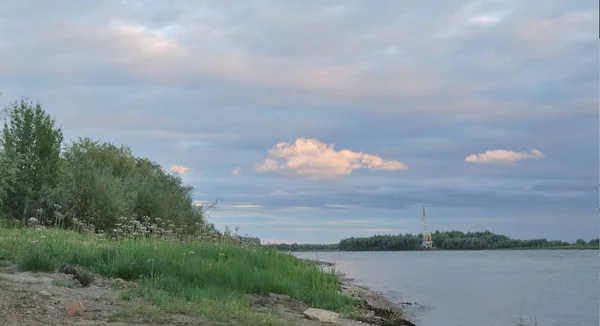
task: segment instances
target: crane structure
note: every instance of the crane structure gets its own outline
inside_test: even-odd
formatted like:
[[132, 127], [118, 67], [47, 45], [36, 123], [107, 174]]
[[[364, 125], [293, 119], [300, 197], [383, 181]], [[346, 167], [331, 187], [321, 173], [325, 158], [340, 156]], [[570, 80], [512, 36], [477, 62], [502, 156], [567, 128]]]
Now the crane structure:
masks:
[[425, 206], [423, 206], [422, 216], [423, 228], [423, 236], [422, 249], [423, 249], [427, 250], [432, 248], [433, 246], [432, 238], [432, 234], [427, 232], [427, 224], [426, 217]]

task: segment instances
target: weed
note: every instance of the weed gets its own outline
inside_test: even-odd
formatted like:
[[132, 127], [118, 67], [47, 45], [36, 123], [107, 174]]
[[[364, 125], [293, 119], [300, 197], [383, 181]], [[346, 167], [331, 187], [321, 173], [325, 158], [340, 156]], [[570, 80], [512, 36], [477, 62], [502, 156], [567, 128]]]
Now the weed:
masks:
[[121, 298], [126, 301], [130, 301], [132, 299], [132, 295], [131, 292], [127, 291], [126, 291], [122, 293], [121, 294]]
[[74, 281], [66, 280], [62, 280], [59, 279], [51, 281], [53, 282], [51, 283], [56, 286], [71, 288], [76, 288], [77, 286], [77, 285]]
[[44, 271], [48, 272], [54, 270], [54, 265], [52, 259], [53, 257], [48, 255], [45, 249], [37, 243], [34, 242], [33, 244], [27, 246], [23, 253], [18, 262], [19, 268], [23, 271], [32, 271], [36, 272], [40, 271]]

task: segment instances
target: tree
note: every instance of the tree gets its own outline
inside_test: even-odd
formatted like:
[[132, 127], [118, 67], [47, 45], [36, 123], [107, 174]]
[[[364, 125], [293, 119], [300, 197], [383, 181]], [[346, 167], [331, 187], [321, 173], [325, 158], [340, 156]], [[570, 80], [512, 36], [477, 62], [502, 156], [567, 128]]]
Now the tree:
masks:
[[55, 126], [55, 120], [43, 110], [40, 104], [33, 105], [22, 99], [10, 107], [8, 117], [5, 121], [0, 144], [3, 148], [5, 159], [15, 166], [15, 175], [8, 188], [2, 209], [4, 213], [13, 218], [19, 218], [23, 220], [29, 217], [32, 210], [40, 208], [51, 209], [51, 204], [45, 201], [45, 194], [57, 185], [59, 179], [60, 153], [63, 136], [61, 128]]
[[211, 229], [204, 221], [204, 207], [194, 206], [192, 198], [193, 188], [184, 186], [178, 176], [165, 173], [161, 166], [145, 158], [135, 158], [126, 146], [118, 147], [110, 143], [102, 143], [86, 138], [81, 138], [66, 146], [62, 156], [63, 162], [60, 183], [52, 195], [53, 201], [61, 207], [61, 213], [68, 217], [67, 222], [75, 218], [104, 230], [110, 230], [119, 223], [119, 218], [124, 217], [140, 221], [147, 219], [154, 221], [158, 219], [182, 229], [182, 233], [192, 234], [204, 228]]
[[119, 217], [129, 215], [131, 211], [131, 203], [133, 195], [127, 192], [123, 179], [124, 170], [136, 168], [132, 159], [126, 168], [127, 160], [131, 155], [124, 146], [120, 149], [110, 144], [100, 144], [87, 138], [80, 138], [79, 140], [66, 146], [63, 152], [63, 163], [59, 185], [52, 193], [53, 202], [57, 203], [61, 208], [61, 212], [67, 217], [67, 226], [74, 218], [88, 224], [92, 224], [104, 230], [113, 227]]
[[16, 166], [8, 158], [5, 154], [4, 150], [0, 150], [0, 214], [1, 214], [4, 202], [8, 193], [12, 188], [15, 183], [16, 171]]
[[575, 243], [577, 245], [581, 246], [586, 245], [586, 241], [583, 239], [577, 239]]

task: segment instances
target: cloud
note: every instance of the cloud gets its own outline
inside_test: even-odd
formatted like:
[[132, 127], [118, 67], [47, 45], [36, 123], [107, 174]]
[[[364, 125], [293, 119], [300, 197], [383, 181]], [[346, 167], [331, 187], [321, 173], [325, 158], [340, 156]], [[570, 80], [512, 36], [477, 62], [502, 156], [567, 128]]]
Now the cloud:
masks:
[[[387, 160], [375, 155], [352, 151], [347, 149], [339, 150], [334, 150], [334, 144], [327, 145], [315, 139], [297, 138], [294, 143], [285, 142], [281, 142], [272, 147], [269, 151], [269, 157], [264, 160], [255, 166], [256, 172], [268, 172], [284, 170], [310, 181], [315, 181], [335, 179], [342, 176], [351, 174], [354, 170], [365, 168], [374, 171], [389, 171], [404, 170], [408, 168], [404, 163], [393, 160]], [[277, 159], [283, 159], [283, 162], [276, 160]]]
[[236, 167], [232, 170], [231, 175], [236, 176], [238, 176], [241, 171], [241, 168], [240, 167]]
[[171, 165], [169, 168], [170, 171], [179, 174], [183, 174], [192, 169], [188, 167], [182, 165], [174, 164], [175, 165]]
[[544, 156], [542, 152], [536, 149], [534, 149], [529, 152], [518, 152], [506, 150], [489, 150], [484, 153], [480, 154], [475, 154], [469, 155], [465, 158], [465, 162], [478, 163], [484, 163], [507, 164], [513, 164], [521, 160], [530, 159], [543, 158]]
[[[329, 5], [319, 1], [208, 1], [200, 7], [189, 1], [155, 1], [149, 6], [136, 1], [61, 2], [10, 0], [0, 2], [0, 90], [4, 95], [0, 107], [24, 96], [41, 103], [62, 127], [67, 141], [82, 136], [127, 145], [136, 156], [148, 157], [168, 170], [170, 165], [178, 162], [194, 168], [184, 173], [184, 182], [194, 188], [193, 199], [223, 198], [221, 208], [209, 214], [218, 222], [237, 221], [253, 222], [243, 232], [260, 237], [314, 241], [337, 240], [352, 234], [329, 232], [268, 233], [269, 228], [395, 228], [391, 220], [416, 233], [420, 232], [420, 205], [427, 204], [433, 228], [464, 229], [487, 226], [485, 221], [462, 221], [457, 218], [487, 217], [500, 219], [492, 231], [504, 231], [513, 236], [593, 237], [597, 219], [598, 147], [589, 139], [598, 139], [598, 49], [595, 39], [599, 8], [591, 1], [549, 1], [541, 3], [512, 0], [494, 1], [439, 1], [439, 5], [393, 0], [381, 0], [371, 7], [352, 0]], [[464, 163], [465, 156], [491, 149], [511, 149], [531, 157], [530, 149], [538, 148], [548, 157], [511, 169]], [[286, 153], [286, 157], [267, 155], [266, 151], [281, 141], [289, 141], [291, 149], [299, 135], [340, 146], [328, 156], [310, 156], [305, 153]], [[411, 170], [375, 174], [367, 165], [368, 154], [403, 161]], [[561, 226], [527, 229], [535, 215], [545, 222], [555, 218]], [[369, 153], [353, 161], [340, 156], [344, 149]], [[309, 179], [340, 179], [344, 182], [305, 182]], [[369, 224], [347, 224], [347, 220], [369, 220]], [[526, 144], [527, 148], [506, 148], [507, 144]], [[573, 223], [572, 218], [590, 218], [582, 223]], [[242, 167], [237, 177], [232, 181], [235, 167]]]

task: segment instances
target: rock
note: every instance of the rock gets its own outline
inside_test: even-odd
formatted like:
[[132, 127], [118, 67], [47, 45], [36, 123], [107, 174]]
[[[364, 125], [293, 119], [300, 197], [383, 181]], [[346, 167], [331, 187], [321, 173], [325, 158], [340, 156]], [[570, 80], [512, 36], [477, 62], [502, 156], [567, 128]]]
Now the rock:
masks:
[[75, 264], [73, 265], [65, 263], [59, 269], [60, 272], [66, 274], [76, 275], [82, 272], [82, 270], [80, 266]]
[[84, 310], [82, 302], [73, 302], [67, 306], [67, 309], [68, 315], [72, 317], [81, 316], [83, 315]]
[[74, 279], [78, 280], [81, 284], [81, 285], [85, 287], [90, 285], [94, 280], [94, 274], [87, 272], [77, 264], [73, 264], [73, 265], [65, 263], [59, 269], [59, 271], [66, 274], [70, 274], [74, 276]]
[[86, 287], [93, 283], [94, 279], [94, 275], [90, 273], [82, 272], [79, 273], [75, 275], [75, 279], [79, 281], [80, 282], [82, 286]]
[[312, 308], [310, 308], [303, 312], [303, 313], [306, 318], [310, 320], [317, 321], [325, 323], [329, 323], [336, 324], [339, 322], [339, 314], [337, 313], [325, 310]]
[[43, 297], [47, 298], [51, 297], [51, 294], [48, 292], [44, 290], [40, 291], [39, 294]]

